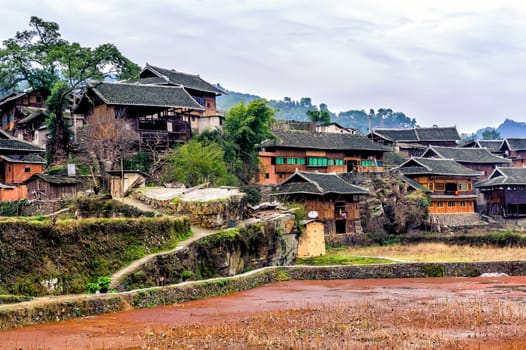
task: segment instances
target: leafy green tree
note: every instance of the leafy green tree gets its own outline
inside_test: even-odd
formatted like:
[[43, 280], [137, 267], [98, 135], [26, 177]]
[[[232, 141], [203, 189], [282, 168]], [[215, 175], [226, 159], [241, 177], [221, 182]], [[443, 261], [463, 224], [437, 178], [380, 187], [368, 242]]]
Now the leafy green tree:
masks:
[[483, 140], [497, 140], [501, 139], [501, 136], [499, 132], [495, 129], [488, 129], [482, 133], [482, 136]]
[[179, 182], [191, 186], [195, 186], [209, 181], [212, 186], [229, 185], [235, 182], [235, 178], [228, 171], [224, 159], [224, 153], [221, 147], [217, 143], [213, 142], [205, 145], [196, 140], [192, 140], [169, 153], [166, 158], [164, 181], [169, 182]]
[[314, 123], [323, 125], [325, 126], [330, 124], [331, 122], [331, 118], [330, 113], [326, 110], [319, 110], [321, 111], [315, 110], [310, 110], [306, 112], [306, 113], [310, 121], [314, 122]]
[[68, 150], [69, 140], [64, 120], [64, 111], [71, 103], [73, 93], [86, 85], [89, 79], [119, 78], [124, 80], [138, 75], [139, 67], [121, 54], [113, 44], [103, 44], [95, 48], [82, 47], [79, 43], [71, 43], [61, 38], [58, 24], [54, 22], [48, 22], [33, 15], [30, 20], [29, 25], [30, 29], [17, 33], [14, 37], [4, 41], [0, 53], [0, 89], [11, 89], [15, 90], [25, 87], [30, 87], [50, 96], [46, 99], [53, 121], [53, 133], [48, 150], [51, 155], [53, 165], [59, 163], [65, 159]]
[[255, 100], [248, 103], [247, 105], [243, 102], [233, 107], [227, 112], [225, 120], [225, 132], [226, 138], [235, 148], [234, 152], [235, 154], [233, 166], [234, 171], [237, 176], [243, 183], [248, 184], [252, 179], [259, 167], [256, 145], [269, 138], [273, 138], [271, 131], [271, 125], [274, 120], [274, 110], [268, 106], [268, 102], [264, 100]]

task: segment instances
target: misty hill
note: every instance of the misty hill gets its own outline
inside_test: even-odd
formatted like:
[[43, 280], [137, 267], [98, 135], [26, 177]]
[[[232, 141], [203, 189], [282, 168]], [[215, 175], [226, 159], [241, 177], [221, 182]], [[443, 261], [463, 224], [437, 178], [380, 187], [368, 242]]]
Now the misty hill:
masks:
[[[269, 106], [277, 111], [275, 117], [279, 120], [308, 121], [307, 111], [312, 110], [327, 110], [331, 116], [331, 121], [339, 124], [344, 127], [356, 128], [360, 132], [366, 134], [369, 128], [369, 120], [373, 128], [385, 127], [388, 128], [410, 128], [416, 126], [416, 119], [407, 117], [403, 112], [396, 112], [387, 108], [381, 108], [376, 111], [372, 109], [367, 112], [363, 110], [348, 110], [337, 114], [329, 110], [327, 105], [322, 103], [318, 106], [312, 104], [311, 98], [307, 97], [303, 97], [298, 101], [294, 100], [285, 96], [283, 100], [269, 100]], [[229, 91], [219, 86], [222, 89], [228, 92], [228, 95], [222, 95], [217, 98], [217, 108], [221, 110], [227, 110], [233, 106], [243, 101], [247, 103], [253, 100], [262, 98], [256, 95]]]
[[477, 130], [476, 135], [477, 139], [482, 139], [482, 132], [489, 130], [495, 130], [499, 133], [501, 138], [512, 137], [522, 137], [522, 138], [526, 137], [526, 122], [518, 122], [511, 119], [505, 119], [505, 121], [496, 128], [491, 127], [487, 127]]

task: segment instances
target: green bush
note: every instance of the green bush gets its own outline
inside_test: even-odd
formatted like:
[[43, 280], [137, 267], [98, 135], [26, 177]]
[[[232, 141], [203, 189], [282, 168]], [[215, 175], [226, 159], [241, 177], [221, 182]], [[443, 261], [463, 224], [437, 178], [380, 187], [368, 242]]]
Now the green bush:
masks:
[[252, 205], [257, 205], [260, 203], [261, 199], [261, 194], [260, 190], [256, 187], [252, 186], [243, 186], [239, 189], [243, 192], [246, 193], [247, 197], [248, 203]]

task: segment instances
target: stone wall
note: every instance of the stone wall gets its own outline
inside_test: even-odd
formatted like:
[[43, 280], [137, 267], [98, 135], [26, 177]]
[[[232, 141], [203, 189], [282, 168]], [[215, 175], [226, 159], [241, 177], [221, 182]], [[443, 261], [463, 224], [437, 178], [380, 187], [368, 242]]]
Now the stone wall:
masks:
[[468, 277], [477, 276], [483, 273], [502, 272], [511, 275], [526, 275], [526, 261], [451, 263], [416, 263], [373, 265], [357, 265], [330, 267], [293, 266], [289, 267], [270, 267], [229, 278], [217, 278], [205, 281], [187, 282], [175, 285], [138, 290], [122, 293], [102, 295], [88, 295], [60, 297], [34, 303], [24, 303], [16, 305], [0, 305], [0, 330], [34, 324], [59, 321], [73, 318], [162, 305], [168, 305], [185, 301], [232, 293], [257, 287], [266, 284], [290, 279], [303, 280], [323, 280], [373, 278], [408, 278], [442, 276]]
[[46, 215], [51, 214], [57, 211], [66, 207], [66, 202], [63, 200], [34, 200], [26, 202], [28, 204], [24, 204], [19, 207], [19, 216], [29, 216]]
[[243, 215], [247, 204], [247, 198], [245, 195], [239, 196], [233, 196], [229, 198], [205, 201], [192, 201], [182, 200], [177, 198], [168, 200], [158, 199], [150, 197], [139, 191], [131, 193], [131, 197], [144, 202], [144, 203], [169, 215], [184, 215], [190, 217], [193, 225], [213, 229], [225, 227], [234, 226], [235, 222], [243, 219]]
[[298, 241], [294, 215], [290, 214], [279, 214], [261, 221], [255, 220], [246, 226], [227, 230], [200, 239], [182, 250], [160, 255], [141, 266], [139, 270], [126, 277], [116, 288], [120, 291], [179, 283], [186, 280], [197, 280], [220, 276], [230, 276], [268, 266], [281, 266], [293, 264], [296, 258]]

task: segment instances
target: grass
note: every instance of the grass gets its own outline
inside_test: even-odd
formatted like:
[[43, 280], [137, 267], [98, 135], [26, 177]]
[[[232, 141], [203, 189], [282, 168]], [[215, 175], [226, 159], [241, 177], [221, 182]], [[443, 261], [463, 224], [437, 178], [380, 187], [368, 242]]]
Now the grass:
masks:
[[372, 256], [418, 262], [461, 262], [484, 261], [505, 261], [526, 259], [526, 249], [518, 247], [501, 247], [485, 246], [475, 247], [464, 245], [449, 245], [442, 243], [419, 243], [421, 244], [405, 245], [396, 244], [385, 246], [351, 247], [347, 249], [338, 251], [338, 254], [345, 256], [349, 255], [366, 256]]
[[309, 258], [298, 258], [296, 261], [297, 264], [302, 265], [329, 266], [332, 265], [341, 265], [364, 264], [394, 263], [394, 261], [386, 259], [371, 257], [365, 257], [350, 255], [343, 251], [339, 250], [337, 251], [329, 251], [326, 255], [322, 256], [315, 257]]
[[199, 348], [216, 349], [419, 349], [524, 349], [526, 345], [526, 310], [520, 302], [483, 297], [424, 301], [412, 303], [394, 298], [387, 301], [378, 300], [353, 303], [306, 305], [287, 310], [253, 313], [240, 319], [232, 319], [202, 324], [186, 324], [174, 327], [155, 329], [148, 328], [139, 338], [140, 349], [195, 349]]

